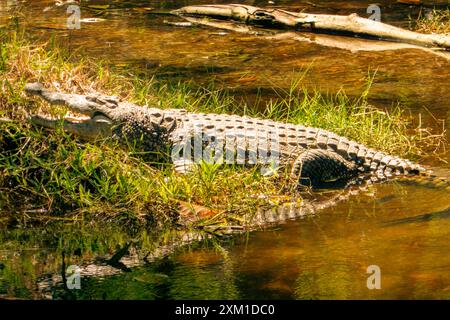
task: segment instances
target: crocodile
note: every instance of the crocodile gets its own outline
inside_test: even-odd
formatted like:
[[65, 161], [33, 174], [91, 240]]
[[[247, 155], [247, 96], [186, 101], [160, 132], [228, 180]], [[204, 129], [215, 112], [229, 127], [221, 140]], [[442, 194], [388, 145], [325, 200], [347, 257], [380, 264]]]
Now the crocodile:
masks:
[[200, 160], [213, 160], [217, 162], [250, 165], [260, 165], [266, 169], [266, 175], [283, 169], [299, 184], [307, 184], [314, 186], [364, 178], [370, 180], [384, 180], [397, 176], [424, 174], [430, 172], [420, 165], [405, 159], [376, 150], [329, 131], [307, 126], [237, 115], [197, 113], [189, 112], [183, 109], [162, 109], [136, 105], [113, 96], [105, 96], [97, 93], [85, 95], [62, 93], [48, 90], [40, 83], [28, 83], [25, 87], [25, 92], [30, 95], [38, 96], [54, 105], [64, 105], [74, 112], [85, 116], [60, 120], [41, 114], [30, 115], [30, 120], [33, 124], [48, 128], [54, 128], [61, 124], [64, 130], [87, 139], [110, 138], [148, 154], [166, 154], [170, 151], [170, 157], [175, 169], [180, 172], [188, 172]]

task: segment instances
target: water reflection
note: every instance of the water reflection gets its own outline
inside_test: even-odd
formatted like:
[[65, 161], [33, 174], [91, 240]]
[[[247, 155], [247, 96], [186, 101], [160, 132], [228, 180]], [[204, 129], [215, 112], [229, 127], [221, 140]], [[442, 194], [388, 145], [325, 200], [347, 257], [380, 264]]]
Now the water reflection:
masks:
[[[224, 242], [201, 242], [176, 249], [161, 259], [145, 261], [139, 251], [132, 251], [121, 260], [132, 268], [120, 269], [107, 264], [101, 256], [111, 256], [126, 244], [130, 237], [111, 228], [107, 231], [87, 230], [81, 236], [78, 229], [54, 234], [48, 229], [34, 233], [16, 231], [3, 234], [0, 255], [0, 295], [5, 297], [71, 299], [246, 299], [294, 298], [299, 299], [450, 298], [450, 260], [448, 244], [450, 233], [450, 220], [448, 214], [450, 199], [447, 192], [439, 189], [390, 183], [377, 186], [312, 215], [273, 226], [263, 231], [257, 231], [234, 237]], [[67, 290], [61, 280], [61, 263], [65, 251], [65, 265], [75, 264], [82, 267], [81, 290]], [[382, 290], [367, 290], [367, 268], [372, 264], [381, 268]], [[436, 208], [435, 219], [414, 219], [425, 214], [430, 214], [430, 208]], [[136, 247], [142, 249], [144, 237], [140, 237]]]

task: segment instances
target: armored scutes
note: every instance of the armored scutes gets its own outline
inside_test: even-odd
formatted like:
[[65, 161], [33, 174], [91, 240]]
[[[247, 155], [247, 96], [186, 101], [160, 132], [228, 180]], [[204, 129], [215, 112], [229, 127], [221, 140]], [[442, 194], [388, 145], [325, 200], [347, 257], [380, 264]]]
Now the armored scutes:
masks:
[[[111, 137], [125, 144], [131, 144], [142, 151], [150, 153], [170, 152], [176, 170], [185, 172], [200, 160], [233, 164], [260, 165], [267, 168], [287, 170], [300, 181], [315, 185], [331, 182], [347, 180], [358, 177], [369, 177], [385, 178], [402, 174], [418, 174], [427, 170], [405, 159], [383, 153], [325, 130], [286, 123], [234, 115], [218, 114], [191, 113], [180, 109], [160, 109], [137, 105], [127, 102], [121, 102], [118, 98], [99, 95], [83, 95], [59, 93], [47, 90], [39, 83], [26, 84], [25, 91], [30, 94], [39, 96], [52, 104], [64, 104], [74, 112], [84, 114], [86, 118], [66, 118], [63, 123], [63, 128], [67, 131], [86, 138]], [[34, 124], [53, 129], [59, 121], [35, 114], [31, 119]]]

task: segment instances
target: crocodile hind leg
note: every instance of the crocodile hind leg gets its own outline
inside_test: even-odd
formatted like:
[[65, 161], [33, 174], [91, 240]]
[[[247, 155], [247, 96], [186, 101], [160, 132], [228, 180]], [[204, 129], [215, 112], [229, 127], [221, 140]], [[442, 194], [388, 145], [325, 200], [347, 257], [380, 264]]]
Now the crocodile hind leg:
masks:
[[307, 185], [315, 187], [328, 185], [329, 186], [357, 177], [358, 172], [356, 164], [345, 159], [341, 156], [333, 152], [325, 150], [315, 149], [313, 150], [307, 150], [298, 156], [293, 163], [291, 173], [299, 179], [299, 183], [303, 185]]

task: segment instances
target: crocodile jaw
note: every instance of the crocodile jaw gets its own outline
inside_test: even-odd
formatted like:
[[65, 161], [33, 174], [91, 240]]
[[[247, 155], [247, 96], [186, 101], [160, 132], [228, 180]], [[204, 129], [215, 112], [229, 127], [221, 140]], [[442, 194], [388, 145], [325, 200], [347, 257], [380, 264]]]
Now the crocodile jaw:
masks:
[[107, 137], [111, 137], [113, 124], [112, 120], [103, 115], [96, 115], [92, 117], [65, 117], [62, 119], [57, 119], [42, 115], [32, 115], [30, 118], [30, 122], [35, 125], [52, 129], [55, 129], [58, 125], [62, 123], [62, 128], [66, 131], [87, 139], [93, 139]]
[[29, 120], [36, 125], [52, 129], [56, 128], [61, 121], [64, 130], [82, 137], [91, 139], [99, 137], [107, 137], [112, 135], [113, 118], [114, 110], [119, 107], [119, 102], [118, 98], [99, 95], [97, 94], [86, 96], [75, 94], [69, 94], [53, 92], [48, 90], [40, 83], [28, 83], [24, 89], [25, 93], [32, 96], [39, 96], [51, 104], [56, 105], [64, 105], [72, 111], [83, 115], [83, 117], [66, 117], [63, 119], [55, 119], [45, 115], [32, 115]]

